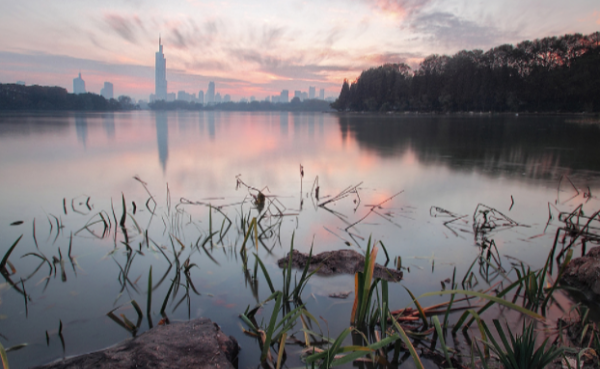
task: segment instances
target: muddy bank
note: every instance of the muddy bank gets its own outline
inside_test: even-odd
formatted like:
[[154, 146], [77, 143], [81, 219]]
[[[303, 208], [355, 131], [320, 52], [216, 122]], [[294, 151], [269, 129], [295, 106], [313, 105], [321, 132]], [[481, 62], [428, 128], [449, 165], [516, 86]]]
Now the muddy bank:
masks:
[[[341, 250], [323, 252], [317, 255], [313, 255], [310, 261], [309, 270], [312, 271], [319, 267], [317, 274], [322, 275], [353, 274], [364, 271], [364, 256], [353, 250], [347, 250], [343, 249]], [[398, 281], [402, 279], [403, 273], [399, 270], [387, 268], [376, 263], [373, 277], [384, 279], [390, 281]], [[292, 250], [292, 266], [295, 268], [304, 268], [308, 261], [308, 254], [302, 253], [296, 250]], [[279, 267], [283, 267], [287, 265], [289, 254], [278, 260]]]
[[68, 369], [82, 368], [115, 369], [148, 368], [162, 369], [171, 368], [237, 368], [237, 358], [240, 348], [235, 338], [226, 336], [215, 323], [205, 317], [190, 321], [158, 326], [133, 339], [129, 339], [107, 349], [63, 360], [42, 366], [33, 369]]

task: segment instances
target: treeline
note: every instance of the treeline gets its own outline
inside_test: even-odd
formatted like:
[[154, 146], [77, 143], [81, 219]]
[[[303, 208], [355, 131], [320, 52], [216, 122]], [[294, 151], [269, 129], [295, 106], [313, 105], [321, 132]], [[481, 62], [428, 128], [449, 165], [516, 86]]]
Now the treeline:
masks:
[[363, 71], [358, 79], [351, 83], [344, 80], [339, 98], [330, 106], [340, 111], [443, 111], [447, 112], [466, 111], [515, 111], [564, 112], [600, 111], [600, 34], [597, 32], [589, 35], [576, 34], [525, 41], [515, 45], [505, 44], [486, 51], [478, 50], [463, 50], [451, 56], [441, 55], [432, 55], [424, 59], [415, 71], [405, 64], [389, 64]]
[[290, 103], [273, 103], [266, 101], [238, 102], [227, 102], [210, 105], [206, 105], [198, 103], [182, 101], [177, 100], [172, 102], [158, 101], [150, 103], [149, 106], [152, 110], [208, 110], [231, 111], [324, 111], [331, 110], [329, 101], [314, 99], [309, 99], [301, 101], [297, 97], [292, 99]]
[[0, 84], [0, 110], [65, 110], [88, 111], [107, 111], [128, 110], [136, 108], [128, 96], [121, 96], [117, 99], [106, 99], [102, 96], [93, 93], [77, 94], [68, 93], [66, 89], [59, 87], [37, 86], [39, 85], [28, 86], [13, 84]]

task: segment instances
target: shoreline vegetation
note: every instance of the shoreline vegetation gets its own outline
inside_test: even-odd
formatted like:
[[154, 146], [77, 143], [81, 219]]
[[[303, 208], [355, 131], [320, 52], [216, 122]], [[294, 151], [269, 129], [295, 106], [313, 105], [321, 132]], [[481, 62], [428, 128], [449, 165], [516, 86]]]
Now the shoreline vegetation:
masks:
[[462, 50], [451, 56], [434, 54], [425, 58], [414, 72], [407, 64], [387, 64], [366, 70], [353, 82], [343, 81], [339, 98], [330, 106], [339, 111], [400, 112], [549, 112], [600, 112], [600, 31], [589, 35], [571, 34], [521, 42], [515, 46], [508, 44], [497, 46], [487, 51], [477, 50]]

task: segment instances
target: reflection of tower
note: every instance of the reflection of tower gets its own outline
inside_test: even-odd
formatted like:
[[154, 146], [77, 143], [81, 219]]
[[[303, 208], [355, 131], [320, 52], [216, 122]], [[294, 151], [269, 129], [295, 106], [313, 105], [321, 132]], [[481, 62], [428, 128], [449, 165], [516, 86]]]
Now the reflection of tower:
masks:
[[282, 136], [287, 136], [288, 134], [288, 112], [280, 112], [280, 131]]
[[104, 118], [103, 125], [108, 139], [113, 139], [115, 135], [115, 129], [114, 114], [113, 112], [109, 112], [104, 114]]
[[308, 122], [308, 132], [310, 138], [314, 137], [314, 114], [310, 112], [307, 118]]
[[319, 124], [319, 135], [322, 137], [324, 134], [324, 115], [325, 114], [321, 113], [319, 115], [318, 126]]
[[198, 127], [200, 135], [203, 135], [204, 131], [204, 110], [203, 112], [202, 110], [198, 112]]
[[167, 91], [166, 68], [166, 60], [163, 53], [163, 45], [159, 36], [159, 51], [155, 55], [155, 96], [156, 100], [167, 100]]
[[87, 123], [85, 115], [82, 113], [76, 113], [75, 118], [75, 123], [76, 133], [79, 141], [83, 144], [84, 148], [86, 147], [86, 143], [87, 139], [88, 131]]
[[157, 142], [158, 146], [159, 160], [163, 170], [163, 174], [165, 175], [168, 156], [168, 124], [167, 113], [163, 111], [158, 111], [155, 113], [156, 125]]
[[209, 111], [207, 112], [208, 124], [208, 130], [209, 136], [211, 140], [214, 140], [215, 136], [215, 112], [213, 111]]

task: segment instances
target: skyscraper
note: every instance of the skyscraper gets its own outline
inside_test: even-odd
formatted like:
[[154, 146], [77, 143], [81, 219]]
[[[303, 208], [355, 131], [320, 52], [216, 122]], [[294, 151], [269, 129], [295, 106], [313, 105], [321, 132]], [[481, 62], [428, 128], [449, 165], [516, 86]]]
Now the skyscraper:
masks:
[[163, 46], [161, 42], [161, 38], [159, 36], [159, 51], [155, 55], [155, 100], [167, 100], [167, 91], [166, 68], [166, 60], [163, 53]]
[[315, 97], [315, 87], [311, 86], [309, 86], [309, 94], [308, 98], [310, 99], [314, 99]]
[[284, 103], [288, 103], [289, 101], [289, 91], [287, 90], [282, 90], [280, 94], [280, 97], [279, 102]]
[[85, 85], [85, 81], [82, 79], [81, 74], [80, 72], [78, 77], [73, 79], [73, 93], [76, 94], [81, 94], [86, 93]]
[[106, 99], [108, 100], [113, 98], [114, 94], [113, 89], [113, 84], [109, 82], [104, 82], [104, 86], [101, 90], [100, 94]]
[[204, 93], [201, 89], [198, 93], [198, 100], [197, 98], [198, 103], [204, 104]]
[[215, 83], [213, 82], [209, 82], [208, 88], [205, 96], [205, 100], [206, 104], [211, 104], [215, 102]]
[[319, 92], [319, 98], [320, 100], [324, 100], [325, 98], [325, 91], [324, 89], [320, 89]]

